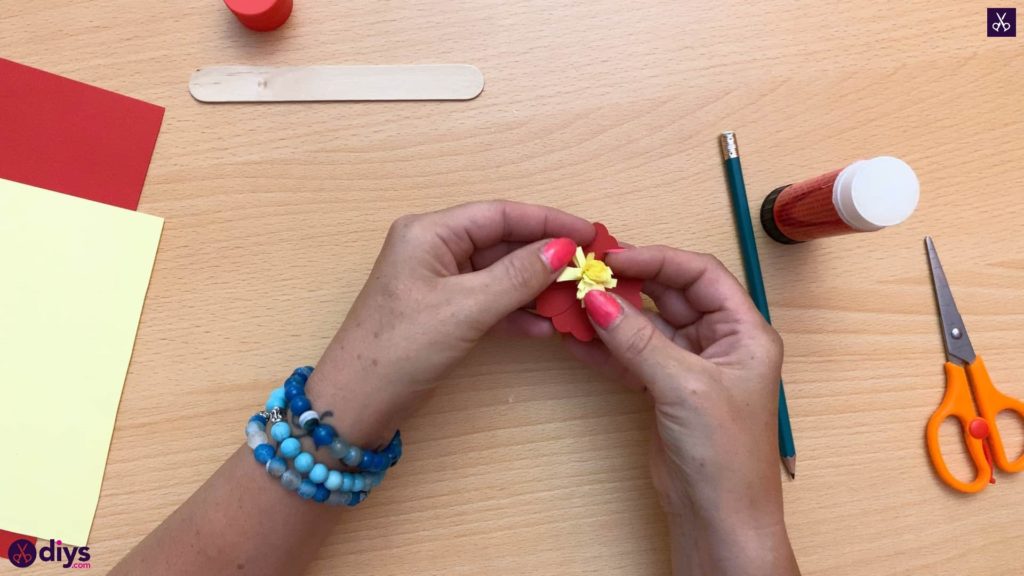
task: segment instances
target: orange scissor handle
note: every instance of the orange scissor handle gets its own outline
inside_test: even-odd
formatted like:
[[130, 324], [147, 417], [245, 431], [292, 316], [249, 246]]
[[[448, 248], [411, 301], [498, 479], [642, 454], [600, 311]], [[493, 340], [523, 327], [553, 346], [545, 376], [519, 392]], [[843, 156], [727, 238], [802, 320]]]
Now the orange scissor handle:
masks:
[[996, 418], [998, 414], [1004, 411], [1011, 411], [1016, 413], [1020, 418], [1024, 420], [1024, 402], [1007, 396], [998, 391], [993, 385], [981, 356], [976, 356], [975, 361], [965, 367], [971, 383], [976, 404], [982, 418], [988, 422], [991, 442], [993, 457], [998, 468], [1006, 472], [1013, 473], [1024, 470], [1024, 453], [1013, 461], [1009, 461], [997, 426]]
[[[930, 418], [926, 427], [926, 439], [929, 456], [937, 474], [949, 486], [962, 492], [969, 493], [979, 492], [987, 486], [992, 475], [992, 468], [985, 455], [983, 440], [970, 435], [971, 423], [978, 418], [971, 396], [971, 392], [964, 367], [948, 362], [944, 366], [946, 375], [946, 388], [944, 396], [939, 406]], [[949, 417], [956, 418], [961, 425], [964, 439], [970, 458], [974, 464], [977, 474], [972, 482], [964, 482], [956, 478], [950, 471], [942, 455], [939, 438], [940, 425]]]

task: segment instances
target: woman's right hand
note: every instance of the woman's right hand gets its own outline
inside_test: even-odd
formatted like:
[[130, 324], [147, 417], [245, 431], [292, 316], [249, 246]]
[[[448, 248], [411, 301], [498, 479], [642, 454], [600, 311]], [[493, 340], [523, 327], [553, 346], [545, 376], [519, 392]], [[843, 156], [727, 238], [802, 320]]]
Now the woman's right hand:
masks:
[[586, 309], [602, 343], [570, 343], [579, 357], [601, 369], [617, 371], [629, 386], [647, 390], [654, 401], [657, 422], [651, 470], [673, 533], [673, 562], [677, 574], [798, 574], [784, 524], [777, 438], [777, 400], [782, 358], [782, 338], [765, 322], [737, 280], [715, 257], [663, 247], [642, 247], [607, 255], [607, 262], [617, 276], [645, 279], [644, 292], [654, 300], [659, 312], [637, 310], [624, 300], [603, 291], [590, 291], [585, 298]]

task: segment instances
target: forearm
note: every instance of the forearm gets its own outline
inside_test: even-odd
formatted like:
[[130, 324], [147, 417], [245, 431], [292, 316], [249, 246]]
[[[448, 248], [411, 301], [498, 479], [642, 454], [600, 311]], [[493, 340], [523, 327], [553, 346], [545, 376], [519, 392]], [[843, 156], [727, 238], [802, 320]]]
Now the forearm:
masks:
[[741, 576], [770, 574], [774, 576], [799, 576], [799, 570], [784, 526], [781, 522], [769, 527], [755, 527], [753, 522], [724, 522], [720, 519], [708, 519], [687, 515], [669, 515], [669, 523], [673, 572], [674, 576]]
[[268, 474], [254, 461], [251, 449], [243, 445], [179, 508], [130, 552], [110, 574], [115, 575], [147, 574], [153, 576], [188, 574], [200, 576], [239, 573], [258, 575], [299, 574], [315, 556], [317, 549], [337, 518], [339, 510], [301, 499], [281, 486], [279, 481]]
[[[256, 461], [250, 448], [243, 444], [187, 501], [131, 551], [111, 574], [118, 575], [148, 574], [154, 576], [189, 574], [202, 576], [235, 573], [259, 575], [300, 574], [315, 557], [318, 549], [345, 509], [301, 499], [292, 491], [287, 490]], [[347, 374], [325, 370], [309, 381], [306, 392], [316, 409], [324, 411], [337, 407], [334, 425], [345, 438], [360, 446], [375, 447], [389, 439], [394, 430], [388, 407], [381, 405], [387, 395], [376, 398]], [[313, 448], [307, 438], [304, 449], [312, 452]]]

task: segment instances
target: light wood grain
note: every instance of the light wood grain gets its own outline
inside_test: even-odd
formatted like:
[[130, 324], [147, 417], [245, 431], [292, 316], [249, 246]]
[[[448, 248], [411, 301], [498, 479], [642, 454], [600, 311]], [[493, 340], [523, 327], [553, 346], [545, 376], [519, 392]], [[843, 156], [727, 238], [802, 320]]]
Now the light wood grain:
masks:
[[[923, 182], [920, 208], [908, 222], [890, 231], [784, 247], [759, 237], [772, 315], [787, 344], [785, 375], [800, 462], [798, 479], [785, 485], [787, 516], [796, 552], [806, 575], [1018, 575], [1024, 571], [1023, 475], [1007, 478], [975, 497], [957, 495], [936, 481], [925, 455], [923, 429], [943, 390], [942, 349], [921, 238], [933, 234], [974, 342], [1003, 392], [1024, 397], [1024, 176], [1022, 38], [985, 38], [985, 5], [978, 2], [746, 2], [474, 0], [347, 3], [301, 1], [282, 30], [264, 35], [246, 31], [217, 1], [2, 0], [0, 47], [7, 57], [168, 107], [140, 210], [166, 217], [166, 226], [120, 410], [92, 540], [94, 573], [103, 573], [193, 491], [242, 440], [242, 423], [268, 389], [293, 365], [316, 359], [358, 291], [392, 218], [483, 197], [551, 204], [606, 223], [620, 238], [635, 243], [662, 243], [716, 253], [735, 273], [741, 271], [716, 138], [723, 129], [737, 130], [753, 208], [772, 188], [871, 156], [890, 153], [910, 162]], [[493, 574], [659, 574], [668, 571], [666, 532], [647, 476], [646, 453], [651, 414], [644, 400], [582, 370], [555, 347], [543, 343], [486, 343], [442, 385], [439, 395], [404, 429], [408, 456], [371, 503], [347, 516], [317, 559], [313, 574]], [[472, 61], [487, 75], [488, 90], [473, 102], [208, 106], [189, 97], [187, 79], [195, 68], [220, 63], [267, 65], [431, 63]]]

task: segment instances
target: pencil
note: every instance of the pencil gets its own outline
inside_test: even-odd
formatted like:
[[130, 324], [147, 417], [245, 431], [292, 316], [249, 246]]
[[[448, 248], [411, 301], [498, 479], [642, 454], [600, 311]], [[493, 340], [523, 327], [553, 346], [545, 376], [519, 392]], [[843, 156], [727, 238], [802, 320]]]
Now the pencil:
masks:
[[[747, 287], [752, 299], [766, 321], [771, 324], [770, 316], [745, 187], [740, 161], [735, 133], [730, 131], [722, 132], [720, 140], [727, 180], [734, 212]], [[796, 453], [783, 383], [780, 378], [778, 405], [778, 437], [780, 456], [785, 467], [791, 478], [795, 479], [796, 469]]]

